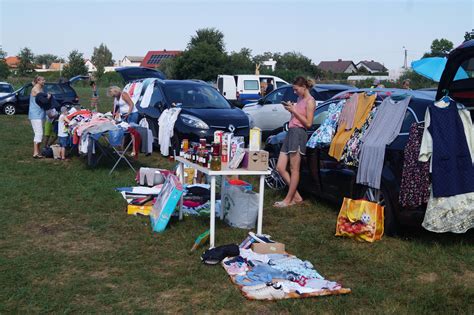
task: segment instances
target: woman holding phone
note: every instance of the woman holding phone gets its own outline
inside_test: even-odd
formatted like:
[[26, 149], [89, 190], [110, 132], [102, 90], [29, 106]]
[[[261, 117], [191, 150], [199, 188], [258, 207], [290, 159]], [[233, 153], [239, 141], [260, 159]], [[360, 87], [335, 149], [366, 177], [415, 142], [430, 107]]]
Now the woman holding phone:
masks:
[[[281, 201], [275, 203], [273, 207], [282, 208], [294, 205], [303, 202], [303, 200], [297, 189], [300, 177], [300, 169], [301, 155], [306, 155], [306, 149], [307, 135], [306, 130], [312, 126], [316, 104], [315, 99], [311, 96], [310, 91], [315, 82], [308, 80], [303, 77], [297, 77], [293, 83], [293, 89], [298, 98], [296, 103], [288, 102], [281, 102], [291, 114], [291, 118], [289, 122], [289, 128], [281, 149], [277, 165], [277, 170], [289, 187], [286, 197]], [[289, 164], [290, 171], [286, 170]]]

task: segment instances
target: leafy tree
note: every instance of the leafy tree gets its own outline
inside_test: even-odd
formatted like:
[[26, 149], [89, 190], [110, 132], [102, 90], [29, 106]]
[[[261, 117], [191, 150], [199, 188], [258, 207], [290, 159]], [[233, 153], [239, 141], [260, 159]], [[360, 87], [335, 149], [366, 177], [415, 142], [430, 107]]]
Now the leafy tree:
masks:
[[411, 70], [407, 70], [404, 74], [401, 75], [398, 81], [399, 86], [401, 87], [402, 83], [405, 79], [409, 79], [410, 81], [410, 88], [412, 89], [429, 88], [437, 87], [437, 83], [420, 75], [415, 72]]
[[176, 58], [169, 58], [162, 60], [159, 65], [159, 70], [163, 72], [165, 75], [167, 79], [174, 79], [176, 76], [175, 71], [176, 73]]
[[443, 57], [447, 56], [449, 52], [453, 49], [453, 43], [446, 39], [443, 38], [439, 39], [434, 39], [431, 45], [431, 52], [423, 54], [423, 58], [430, 57]]
[[187, 50], [191, 49], [196, 48], [199, 44], [204, 42], [210, 45], [215, 47], [219, 52], [224, 53], [225, 51], [224, 34], [216, 28], [204, 28], [196, 30], [196, 35], [192, 36], [190, 42], [188, 43]]
[[72, 50], [74, 51], [71, 51], [68, 57], [68, 64], [64, 66], [63, 73], [64, 77], [68, 78], [79, 75], [87, 75], [88, 71], [87, 67], [85, 65], [85, 61], [83, 57], [83, 54], [81, 53], [77, 50]]
[[91, 58], [92, 63], [96, 66], [97, 70], [96, 76], [99, 78], [104, 74], [104, 70], [105, 66], [112, 66], [114, 62], [112, 58], [112, 54], [105, 44], [101, 43], [98, 47], [94, 47], [93, 54]]
[[474, 39], [474, 30], [470, 32], [465, 32], [464, 38], [464, 42]]
[[25, 75], [30, 72], [32, 72], [35, 68], [34, 59], [34, 55], [31, 49], [27, 47], [25, 47], [19, 52], [18, 56], [20, 60], [18, 67], [18, 71], [20, 75]]
[[261, 64], [261, 63], [270, 59], [277, 60], [280, 58], [280, 54], [279, 53], [265, 52], [263, 54], [257, 55], [253, 57], [253, 62], [257, 64]]
[[3, 80], [7, 79], [10, 74], [10, 71], [5, 59], [7, 55], [7, 51], [6, 53], [0, 46], [0, 79], [4, 79]]
[[218, 74], [222, 73], [224, 69], [228, 58], [226, 54], [213, 44], [204, 41], [190, 46], [192, 47], [184, 51], [183, 54], [176, 58], [175, 73], [177, 79], [200, 79], [206, 81], [215, 80]]
[[226, 69], [225, 73], [238, 74], [244, 74], [253, 73], [255, 69], [254, 63], [252, 59], [251, 50], [248, 48], [243, 48], [238, 52], [234, 52], [230, 53], [229, 58]]
[[60, 62], [59, 57], [55, 55], [51, 54], [40, 54], [42, 55], [37, 55], [35, 58], [35, 63], [39, 65], [45, 65], [49, 68], [50, 65], [54, 62]]

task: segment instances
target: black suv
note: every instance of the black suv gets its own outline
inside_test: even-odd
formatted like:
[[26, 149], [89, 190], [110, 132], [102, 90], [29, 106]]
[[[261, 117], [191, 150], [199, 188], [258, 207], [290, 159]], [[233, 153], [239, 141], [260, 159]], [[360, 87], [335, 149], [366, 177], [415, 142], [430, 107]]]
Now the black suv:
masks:
[[247, 139], [249, 135], [249, 121], [247, 116], [242, 110], [231, 105], [214, 87], [203, 81], [197, 80], [164, 80], [161, 72], [150, 69], [138, 67], [127, 67], [116, 69], [127, 83], [148, 78], [154, 78], [158, 79], [155, 83], [149, 107], [145, 109], [138, 106], [139, 112], [146, 118], [155, 137], [158, 138], [158, 120], [162, 111], [173, 106], [180, 107], [181, 111], [174, 125], [174, 137], [172, 141], [173, 148], [179, 150], [179, 142], [184, 138], [198, 142], [200, 138], [205, 138], [209, 144], [213, 141], [214, 130], [232, 131], [236, 136], [242, 136]]
[[[436, 94], [425, 91], [411, 91], [392, 89], [370, 89], [378, 94], [376, 106], [390, 93], [395, 94], [408, 93], [412, 96], [399, 136], [387, 147], [382, 175], [381, 189], [377, 190], [356, 184], [357, 169], [348, 167], [329, 156], [328, 149], [313, 149], [307, 148], [307, 156], [302, 159], [300, 189], [325, 199], [341, 204], [343, 197], [362, 198], [378, 202], [385, 206], [385, 230], [387, 234], [394, 234], [400, 225], [419, 227], [424, 217], [425, 206], [415, 209], [405, 209], [399, 203], [399, 195], [404, 157], [404, 149], [408, 140], [410, 126], [414, 122], [420, 122], [424, 120], [424, 116], [427, 108], [435, 99], [439, 99], [448, 93], [451, 98], [464, 104], [471, 112], [471, 116], [474, 120], [474, 60], [474, 39], [461, 45], [450, 53], [447, 64], [440, 81]], [[266, 178], [267, 185], [273, 188], [282, 188], [284, 184], [274, 167], [286, 132], [282, 132], [269, 138], [266, 143], [266, 148], [271, 154], [272, 175]], [[327, 116], [329, 105], [349, 92], [350, 93], [359, 93], [368, 91], [369, 89], [356, 89], [336, 95], [333, 99], [326, 102], [316, 108], [313, 127], [308, 132], [309, 137], [317, 129]], [[454, 80], [455, 75], [461, 66], [469, 75], [468, 79]]]
[[[7, 115], [14, 115], [21, 112], [26, 113], [28, 112], [30, 95], [32, 87], [32, 83], [29, 83], [20, 88], [20, 89], [0, 98], [0, 110]], [[45, 83], [44, 88], [44, 93], [51, 93], [61, 105], [74, 105], [79, 103], [79, 99], [76, 92], [72, 87], [71, 84], [80, 80], [90, 79], [88, 76], [76, 76], [65, 82], [55, 83]]]

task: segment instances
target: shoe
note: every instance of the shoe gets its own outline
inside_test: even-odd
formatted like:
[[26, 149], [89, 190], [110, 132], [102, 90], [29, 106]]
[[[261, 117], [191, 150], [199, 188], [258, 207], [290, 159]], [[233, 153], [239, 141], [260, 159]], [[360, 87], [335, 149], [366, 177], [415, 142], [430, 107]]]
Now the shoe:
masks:
[[280, 299], [284, 298], [285, 294], [281, 286], [270, 285], [247, 293], [246, 297], [250, 299], [261, 300], [269, 300]]
[[251, 286], [243, 286], [241, 289], [242, 292], [246, 293], [250, 293], [254, 291], [259, 290], [272, 285], [272, 283], [261, 283], [263, 284], [259, 284]]
[[246, 265], [246, 264], [239, 263], [235, 263], [228, 266], [224, 266], [224, 267], [229, 275], [245, 275], [248, 270], [248, 268]]

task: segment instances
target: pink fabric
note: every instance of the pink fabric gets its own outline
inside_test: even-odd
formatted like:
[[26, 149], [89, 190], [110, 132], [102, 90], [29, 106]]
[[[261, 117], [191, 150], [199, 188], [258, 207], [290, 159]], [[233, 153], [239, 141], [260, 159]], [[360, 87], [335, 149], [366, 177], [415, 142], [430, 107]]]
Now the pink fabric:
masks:
[[339, 117], [339, 121], [338, 123], [339, 127], [338, 130], [345, 122], [345, 129], [347, 130], [351, 130], [353, 126], [355, 115], [357, 109], [358, 99], [358, 93], [354, 93], [346, 102], [343, 108]]
[[[314, 103], [314, 100], [312, 96], [309, 97], [305, 99], [300, 97], [297, 102], [295, 106], [297, 112], [301, 115], [305, 117], [306, 117], [307, 111], [307, 106], [308, 102], [313, 101]], [[289, 125], [290, 128], [297, 127], [303, 128], [306, 129], [306, 128], [301, 121], [297, 119], [293, 114], [290, 120]]]
[[77, 134], [79, 137], [82, 136], [83, 131], [92, 126], [97, 125], [103, 123], [110, 123], [110, 120], [107, 118], [94, 118], [90, 121], [88, 122], [79, 126], [76, 130]]

